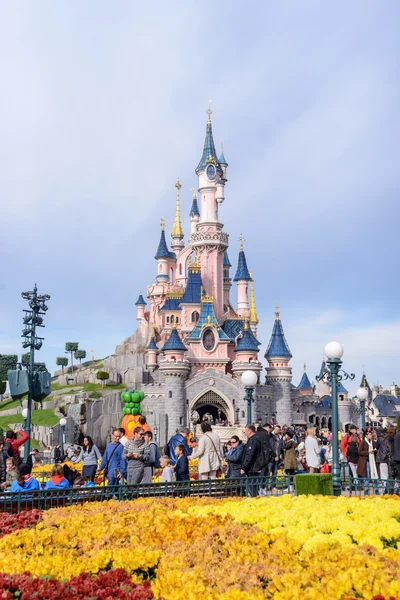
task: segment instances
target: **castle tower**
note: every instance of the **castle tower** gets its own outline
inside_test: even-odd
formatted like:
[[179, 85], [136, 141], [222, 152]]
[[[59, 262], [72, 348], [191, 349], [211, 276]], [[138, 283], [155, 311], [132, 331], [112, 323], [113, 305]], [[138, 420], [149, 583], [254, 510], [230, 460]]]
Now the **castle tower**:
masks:
[[185, 383], [190, 371], [190, 366], [189, 362], [185, 357], [186, 347], [179, 336], [175, 324], [168, 339], [162, 349], [164, 359], [159, 361], [159, 367], [161, 372], [164, 376], [165, 386], [165, 412], [168, 418], [168, 425], [167, 438], [174, 434], [180, 427], [187, 425], [187, 415], [185, 389]]
[[157, 368], [158, 364], [157, 355], [159, 354], [159, 350], [156, 344], [154, 336], [151, 339], [149, 344], [146, 349], [147, 361], [147, 366], [150, 371], [154, 371]]
[[137, 302], [136, 301], [135, 305], [137, 308], [137, 321], [141, 331], [142, 336], [146, 335], [145, 334], [146, 327], [145, 316], [145, 311], [146, 303], [143, 297], [142, 293], [140, 293]]
[[183, 237], [184, 239], [184, 234], [181, 221], [180, 202], [180, 189], [182, 187], [178, 177], [178, 180], [175, 185], [176, 191], [176, 210], [174, 223], [173, 228], [171, 233], [172, 241], [172, 247], [173, 251], [177, 254], [184, 248], [184, 244]]
[[[331, 393], [331, 389], [330, 385], [328, 381], [328, 375], [326, 371], [326, 363], [324, 357], [321, 364], [320, 372], [318, 377], [317, 392], [318, 397], [321, 398], [325, 396], [329, 396]], [[323, 376], [320, 380], [319, 378]]]
[[291, 425], [293, 421], [291, 397], [291, 389], [292, 371], [289, 363], [292, 356], [284, 335], [282, 324], [279, 315], [278, 306], [276, 306], [275, 321], [270, 341], [264, 357], [268, 360], [269, 365], [266, 369], [267, 373], [266, 382], [273, 387], [273, 393], [274, 403], [276, 407], [277, 421], [280, 425]]
[[240, 316], [245, 317], [249, 317], [248, 285], [249, 281], [251, 281], [251, 277], [248, 270], [245, 254], [243, 248], [244, 239], [241, 235], [240, 240], [240, 248], [238, 261], [238, 265], [234, 281], [237, 282], [238, 296], [238, 300], [237, 311]]
[[169, 278], [169, 272], [172, 262], [176, 263], [176, 254], [168, 250], [168, 248], [165, 237], [165, 223], [164, 218], [161, 218], [161, 233], [160, 240], [155, 257], [158, 263], [157, 283], [164, 283], [168, 282]]
[[196, 231], [192, 232], [191, 239], [191, 247], [201, 256], [201, 269], [203, 284], [207, 294], [214, 297], [214, 308], [217, 319], [221, 319], [224, 313], [223, 307], [224, 303], [223, 274], [223, 255], [228, 245], [228, 236], [223, 230], [223, 225], [219, 220], [219, 207], [224, 200], [224, 188], [226, 181], [226, 164], [223, 168], [220, 164], [216, 154], [212, 131], [211, 116], [212, 112], [210, 106], [206, 112], [208, 116], [204, 146], [202, 156], [197, 167], [200, 213], [200, 217]]
[[262, 369], [262, 365], [258, 360], [258, 355], [260, 342], [255, 338], [247, 322], [245, 320], [243, 334], [239, 340], [235, 349], [236, 359], [232, 364], [232, 371], [235, 377], [239, 378], [243, 373], [244, 371], [251, 370], [255, 372], [259, 379]]
[[313, 387], [308, 377], [306, 370], [306, 364], [304, 364], [304, 371], [300, 382], [297, 388], [299, 396], [312, 395], [314, 392]]
[[225, 250], [223, 258], [223, 297], [224, 313], [229, 310], [230, 300], [230, 291], [232, 284], [230, 276], [230, 271], [231, 265], [228, 254]]
[[195, 188], [192, 188], [193, 192], [193, 199], [191, 209], [189, 214], [190, 218], [191, 228], [191, 237], [197, 230], [197, 225], [199, 221], [200, 217], [200, 214], [198, 206], [197, 197], [197, 192]]
[[255, 336], [257, 335], [257, 326], [259, 321], [256, 309], [255, 301], [254, 288], [254, 280], [252, 276], [252, 272], [250, 269], [250, 278], [251, 276], [250, 285], [250, 301], [249, 314], [250, 326], [252, 331]]

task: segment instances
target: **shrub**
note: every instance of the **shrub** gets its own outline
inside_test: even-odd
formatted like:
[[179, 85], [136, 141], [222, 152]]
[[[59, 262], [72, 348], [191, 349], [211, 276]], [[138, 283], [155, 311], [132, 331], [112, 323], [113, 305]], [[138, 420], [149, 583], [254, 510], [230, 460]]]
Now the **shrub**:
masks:
[[316, 474], [303, 474], [295, 476], [296, 495], [333, 495], [332, 474]]

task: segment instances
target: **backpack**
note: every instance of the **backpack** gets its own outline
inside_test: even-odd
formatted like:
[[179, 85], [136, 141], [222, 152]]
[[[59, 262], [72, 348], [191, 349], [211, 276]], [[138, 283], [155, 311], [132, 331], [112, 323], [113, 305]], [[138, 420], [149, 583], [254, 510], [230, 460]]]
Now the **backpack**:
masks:
[[164, 446], [162, 455], [165, 456], [170, 456], [170, 449], [169, 442], [167, 442]]
[[159, 448], [156, 442], [151, 442], [155, 447], [155, 461], [153, 466], [157, 469], [161, 468], [160, 460], [161, 456]]

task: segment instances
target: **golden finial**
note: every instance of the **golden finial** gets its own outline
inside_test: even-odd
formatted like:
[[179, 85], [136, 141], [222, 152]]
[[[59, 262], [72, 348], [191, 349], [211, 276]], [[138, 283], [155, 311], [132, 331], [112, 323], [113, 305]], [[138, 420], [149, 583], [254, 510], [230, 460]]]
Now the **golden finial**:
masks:
[[176, 321], [175, 315], [174, 317], [172, 314], [171, 319], [171, 321], [172, 329], [176, 329], [177, 328]]
[[306, 363], [304, 363], [304, 373], [306, 373]]
[[92, 349], [91, 351], [90, 349], [91, 355], [91, 360], [94, 361], [95, 359], [94, 349]]
[[250, 278], [251, 276], [250, 285], [250, 304], [249, 309], [250, 315], [250, 322], [253, 323], [257, 324], [259, 322], [255, 304], [254, 285], [254, 281], [252, 275], [252, 271], [250, 268]]
[[224, 152], [224, 147], [222, 142], [221, 144], [221, 153], [223, 156]]
[[189, 259], [188, 266], [189, 270], [197, 272], [200, 271], [201, 267], [201, 259], [200, 255], [193, 254]]
[[208, 116], [208, 124], [212, 123], [211, 122], [211, 116], [212, 112], [213, 112], [211, 108], [211, 104], [212, 100], [209, 98], [208, 102], [209, 102], [208, 108], [206, 109], [206, 113]]
[[280, 306], [279, 308], [279, 305], [275, 305], [275, 310], [276, 320], [278, 320], [280, 315], [279, 310]]
[[161, 225], [161, 230], [164, 231], [165, 229], [165, 221], [164, 217], [161, 217], [160, 221]]
[[244, 331], [248, 330], [248, 323], [247, 319], [245, 319], [244, 324]]
[[241, 234], [239, 239], [240, 245], [240, 251], [243, 251], [243, 245], [245, 241], [245, 239], [244, 239], [242, 234]]
[[191, 190], [193, 193], [193, 198], [197, 199], [197, 189], [195, 188], [191, 188]]
[[171, 235], [173, 237], [175, 236], [183, 238], [184, 236], [183, 230], [181, 222], [180, 205], [180, 189], [182, 187], [178, 177], [178, 179], [175, 185], [177, 190], [176, 201], [176, 210], [175, 219]]

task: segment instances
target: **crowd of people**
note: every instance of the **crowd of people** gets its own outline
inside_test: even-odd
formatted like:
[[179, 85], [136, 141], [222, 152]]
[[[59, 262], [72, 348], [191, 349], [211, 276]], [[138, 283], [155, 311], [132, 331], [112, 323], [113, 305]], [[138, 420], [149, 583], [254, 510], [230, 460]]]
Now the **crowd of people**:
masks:
[[[203, 420], [200, 425], [202, 435], [197, 440], [191, 437], [189, 429], [184, 427], [172, 436], [161, 452], [150, 428], [143, 416], [142, 421], [134, 430], [132, 437], [128, 439], [123, 428], [114, 428], [103, 455], [88, 435], [84, 437], [82, 447], [68, 446], [62, 456], [60, 445], [54, 446], [52, 454], [53, 466], [48, 480], [45, 485], [46, 489], [61, 489], [73, 486], [95, 486], [95, 478], [102, 472], [109, 485], [152, 483], [155, 471], [161, 469], [161, 481], [184, 481], [190, 479], [189, 468], [190, 462], [198, 458], [198, 478], [202, 480], [216, 478], [224, 472], [227, 478], [269, 476], [273, 481], [279, 473], [285, 474], [329, 472], [332, 465], [332, 432], [311, 427], [307, 429], [267, 424], [257, 426], [250, 424], [244, 428], [246, 444], [235, 434], [224, 445], [214, 430], [210, 421]], [[392, 424], [384, 431], [369, 430], [359, 431], [355, 425], [350, 425], [348, 432], [339, 432], [340, 463], [347, 464], [353, 478], [384, 479], [400, 479], [400, 434]], [[0, 439], [0, 490], [5, 491], [19, 491], [41, 489], [38, 481], [31, 475], [33, 467], [41, 467], [40, 453], [34, 448], [24, 464], [19, 451], [27, 439], [25, 432], [7, 431], [5, 439]], [[73, 466], [77, 463], [83, 463], [82, 472], [78, 473]], [[267, 491], [259, 490], [262, 495]]]

